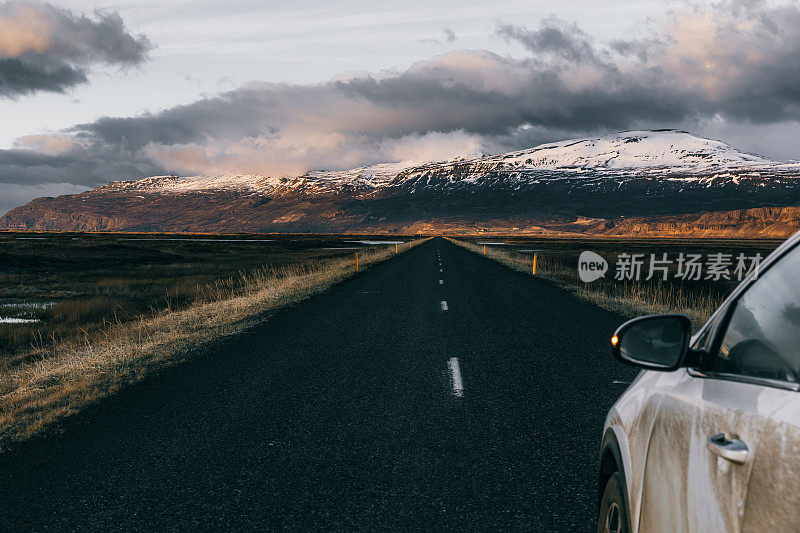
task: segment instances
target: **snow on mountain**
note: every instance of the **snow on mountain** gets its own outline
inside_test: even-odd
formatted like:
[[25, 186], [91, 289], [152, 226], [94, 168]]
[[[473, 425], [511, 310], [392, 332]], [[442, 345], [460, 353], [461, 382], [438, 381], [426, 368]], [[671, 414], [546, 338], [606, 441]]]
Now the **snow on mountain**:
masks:
[[722, 142], [694, 136], [686, 132], [674, 130], [637, 130], [589, 138], [568, 140], [540, 145], [533, 148], [504, 154], [410, 166], [402, 163], [384, 163], [348, 170], [316, 170], [297, 177], [277, 177], [247, 174], [184, 177], [160, 176], [136, 180], [113, 182], [101, 189], [108, 190], [131, 189], [163, 193], [209, 192], [222, 190], [271, 194], [289, 189], [314, 194], [377, 189], [404, 184], [421, 176], [446, 176], [448, 185], [456, 182], [478, 184], [486, 173], [492, 171], [514, 172], [516, 181], [529, 176], [534, 180], [537, 171], [589, 171], [596, 177], [598, 172], [608, 171], [608, 176], [655, 174], [683, 175], [687, 179], [698, 179], [691, 176], [714, 174], [721, 175], [729, 171], [753, 171], [791, 168], [796, 171], [798, 165], [777, 162], [737, 150]]
[[[552, 143], [512, 153], [414, 165], [399, 163], [380, 164], [342, 171], [312, 171], [296, 178], [243, 174], [192, 177], [158, 176], [135, 181], [114, 182], [88, 192], [51, 198], [39, 198], [0, 217], [0, 229], [51, 231], [126, 231], [408, 233], [457, 228], [461, 231], [515, 231], [524, 227], [533, 234], [544, 232], [639, 232], [639, 223], [619, 229], [618, 223], [641, 217], [654, 221], [653, 230], [671, 234], [682, 229], [683, 220], [693, 220], [712, 209], [725, 213], [697, 224], [723, 226], [754, 235], [787, 235], [797, 230], [800, 193], [800, 164], [775, 162], [735, 150], [721, 142], [703, 139], [679, 131], [632, 131], [612, 135]], [[742, 215], [741, 210], [755, 210], [753, 215]], [[779, 228], [768, 234], [766, 227]]]
[[410, 167], [402, 163], [384, 163], [343, 171], [331, 171], [317, 170], [306, 173], [303, 177], [309, 179], [331, 184], [359, 184], [367, 186], [378, 187], [387, 185], [389, 181], [396, 177], [398, 173]]
[[236, 174], [211, 176], [205, 175], [183, 177], [177, 176], [157, 176], [136, 180], [116, 181], [102, 188], [106, 190], [134, 189], [150, 192], [177, 193], [203, 192], [224, 190], [242, 192], [250, 191], [263, 192], [278, 189], [307, 189], [311, 191], [334, 191], [344, 188], [357, 188], [370, 189], [384, 186], [401, 171], [408, 167], [400, 163], [386, 163], [342, 171], [315, 170], [298, 177], [276, 177], [254, 174]]
[[222, 190], [241, 191], [250, 189], [256, 191], [274, 187], [285, 186], [297, 182], [298, 178], [277, 178], [261, 175], [245, 174], [211, 176], [205, 175], [183, 177], [171, 175], [150, 177], [138, 180], [113, 181], [101, 189], [110, 190], [133, 189], [151, 192], [164, 192], [177, 193], [216, 190]]
[[630, 169], [674, 168], [678, 169], [703, 170], [715, 167], [770, 165], [777, 163], [764, 158], [739, 151], [722, 142], [694, 136], [686, 132], [671, 130], [641, 130], [631, 131], [585, 139], [575, 139], [540, 145], [534, 148], [491, 157], [486, 159], [529, 168], [556, 169], [581, 168]]

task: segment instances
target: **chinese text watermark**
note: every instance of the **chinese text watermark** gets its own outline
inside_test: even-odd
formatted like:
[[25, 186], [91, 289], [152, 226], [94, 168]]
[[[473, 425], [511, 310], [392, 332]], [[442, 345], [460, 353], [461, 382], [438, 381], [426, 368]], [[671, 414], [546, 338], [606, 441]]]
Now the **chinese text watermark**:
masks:
[[[723, 280], [740, 281], [750, 275], [757, 278], [762, 257], [760, 253], [749, 255], [742, 253], [736, 254], [719, 252], [706, 254], [690, 253], [667, 254], [622, 253], [618, 254], [615, 262], [613, 279], [619, 281], [637, 281], [657, 279], [665, 281], [671, 279], [692, 281], [703, 280], [718, 281]], [[605, 276], [609, 269], [609, 263], [600, 255], [591, 251], [584, 251], [579, 255], [578, 270], [580, 279], [588, 283]]]

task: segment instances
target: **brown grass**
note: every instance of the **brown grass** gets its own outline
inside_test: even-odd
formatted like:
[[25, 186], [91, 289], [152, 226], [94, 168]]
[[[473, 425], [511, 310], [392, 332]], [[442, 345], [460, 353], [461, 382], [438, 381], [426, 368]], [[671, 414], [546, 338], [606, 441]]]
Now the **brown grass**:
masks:
[[[724, 295], [710, 290], [686, 290], [682, 286], [667, 282], [614, 282], [603, 279], [590, 283], [583, 283], [578, 277], [576, 267], [545, 257], [538, 257], [536, 276], [549, 280], [568, 290], [580, 298], [628, 317], [633, 317], [647, 314], [670, 313], [680, 313], [688, 316], [696, 329], [705, 322], [724, 299]], [[487, 246], [485, 255], [490, 258], [521, 272], [532, 273], [532, 256], [514, 251]], [[478, 253], [483, 253], [483, 247], [464, 241], [450, 239], [453, 243]]]
[[[355, 274], [353, 258], [341, 257], [288, 266], [277, 270], [262, 269], [242, 276], [239, 280], [222, 280], [205, 288], [203, 297], [181, 311], [159, 311], [153, 316], [127, 322], [118, 321], [105, 327], [98, 335], [87, 335], [80, 341], [58, 342], [40, 338], [30, 356], [12, 363], [3, 360], [0, 370], [0, 443], [27, 438], [66, 416], [163, 366], [180, 362], [190, 348], [224, 335], [234, 334], [259, 321], [261, 314], [299, 301]], [[103, 302], [85, 303], [64, 302], [64, 307], [55, 306], [52, 313], [89, 314], [113, 304], [113, 298]], [[362, 268], [394, 256], [395, 248], [389, 247], [359, 252], [359, 261]], [[402, 252], [423, 241], [418, 240], [400, 248]]]

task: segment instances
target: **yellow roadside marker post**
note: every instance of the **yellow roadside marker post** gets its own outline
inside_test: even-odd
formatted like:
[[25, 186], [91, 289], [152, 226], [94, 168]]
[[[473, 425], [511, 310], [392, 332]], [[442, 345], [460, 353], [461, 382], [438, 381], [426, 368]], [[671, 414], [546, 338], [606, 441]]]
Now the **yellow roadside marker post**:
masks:
[[359, 270], [359, 263], [358, 258], [358, 254], [356, 251], [355, 256], [355, 267], [357, 273]]
[[484, 256], [486, 253], [486, 245], [484, 244], [483, 251]]
[[532, 275], [534, 275], [535, 277], [537, 265], [537, 254], [534, 254], [533, 256], [532, 269]]
[[398, 245], [399, 244], [395, 243], [395, 252], [397, 255], [398, 251]]

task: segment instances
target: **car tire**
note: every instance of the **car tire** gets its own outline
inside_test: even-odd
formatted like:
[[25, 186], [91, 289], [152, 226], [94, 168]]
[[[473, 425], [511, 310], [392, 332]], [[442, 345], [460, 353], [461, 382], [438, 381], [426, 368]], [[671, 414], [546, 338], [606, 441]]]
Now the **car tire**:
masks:
[[630, 533], [628, 511], [623, 490], [624, 478], [620, 472], [615, 472], [608, 480], [604, 490], [599, 510], [597, 532], [600, 533]]

